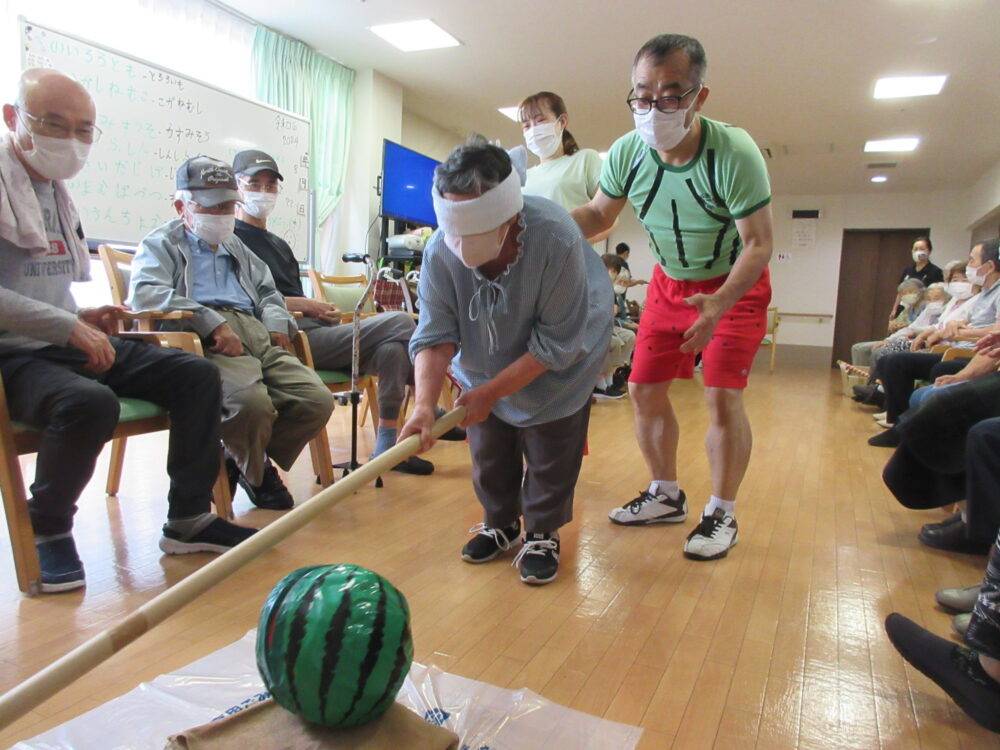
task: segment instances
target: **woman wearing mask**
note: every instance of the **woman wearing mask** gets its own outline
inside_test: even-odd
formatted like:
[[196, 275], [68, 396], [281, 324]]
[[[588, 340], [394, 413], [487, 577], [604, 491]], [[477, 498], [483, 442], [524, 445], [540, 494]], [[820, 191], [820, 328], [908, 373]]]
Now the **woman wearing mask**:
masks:
[[[932, 244], [928, 237], [917, 237], [914, 242], [911, 251], [913, 263], [904, 270], [900, 278], [900, 283], [910, 279], [919, 279], [925, 287], [933, 283], [944, 282], [944, 275], [942, 269], [930, 262], [929, 258], [932, 251]], [[900, 299], [898, 293], [893, 304], [889, 318], [890, 323], [900, 314]]]
[[[567, 129], [568, 116], [564, 100], [555, 93], [544, 91], [525, 98], [519, 105], [518, 112], [527, 149], [540, 159], [540, 164], [528, 170], [523, 193], [544, 197], [556, 202], [568, 211], [589, 202], [596, 192], [603, 162], [596, 150], [581, 149]], [[592, 244], [603, 240], [613, 231], [614, 227], [588, 239]]]

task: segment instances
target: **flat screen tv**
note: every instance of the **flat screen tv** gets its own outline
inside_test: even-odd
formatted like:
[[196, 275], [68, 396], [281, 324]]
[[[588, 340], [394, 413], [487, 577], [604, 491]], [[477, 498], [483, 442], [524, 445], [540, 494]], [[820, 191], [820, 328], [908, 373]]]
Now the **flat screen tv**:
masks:
[[382, 175], [382, 201], [381, 214], [386, 217], [422, 226], [437, 226], [431, 195], [434, 169], [440, 162], [388, 140], [384, 140]]

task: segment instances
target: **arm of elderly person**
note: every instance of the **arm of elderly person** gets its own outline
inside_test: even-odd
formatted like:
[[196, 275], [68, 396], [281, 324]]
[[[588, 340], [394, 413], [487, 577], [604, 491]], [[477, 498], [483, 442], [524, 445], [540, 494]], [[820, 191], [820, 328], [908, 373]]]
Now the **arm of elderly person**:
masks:
[[954, 374], [939, 376], [933, 384], [937, 387], [967, 381], [995, 372], [998, 368], [997, 359], [985, 352], [977, 352], [961, 371]]
[[183, 278], [184, 264], [179, 251], [172, 251], [159, 237], [153, 240], [143, 239], [131, 264], [129, 304], [135, 310], [189, 311], [194, 313], [189, 325], [203, 338], [208, 338], [216, 328], [225, 323], [224, 317], [215, 311], [178, 292], [176, 280]]

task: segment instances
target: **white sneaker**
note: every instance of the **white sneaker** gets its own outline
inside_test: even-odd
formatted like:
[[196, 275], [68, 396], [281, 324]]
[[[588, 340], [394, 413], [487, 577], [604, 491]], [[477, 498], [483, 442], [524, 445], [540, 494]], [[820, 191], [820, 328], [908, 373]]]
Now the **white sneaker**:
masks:
[[687, 558], [702, 561], [707, 561], [719, 559], [726, 556], [730, 548], [736, 545], [738, 541], [738, 527], [735, 517], [726, 513], [721, 508], [717, 508], [710, 516], [702, 516], [700, 523], [688, 536], [684, 546], [684, 553]]
[[885, 420], [887, 416], [887, 411], [884, 411], [873, 414], [872, 417], [877, 423], [878, 421]]
[[642, 491], [639, 496], [623, 506], [612, 509], [609, 513], [609, 519], [614, 523], [621, 525], [647, 525], [657, 523], [679, 523], [685, 521], [687, 517], [686, 495], [681, 490], [677, 499], [672, 499], [666, 494], [652, 494], [648, 491]]

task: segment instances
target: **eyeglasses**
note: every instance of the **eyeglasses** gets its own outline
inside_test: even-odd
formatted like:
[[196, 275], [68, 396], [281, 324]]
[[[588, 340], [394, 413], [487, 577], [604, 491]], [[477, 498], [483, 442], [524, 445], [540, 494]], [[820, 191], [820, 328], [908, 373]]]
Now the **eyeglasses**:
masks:
[[280, 182], [262, 182], [254, 180], [246, 180], [240, 179], [239, 184], [241, 188], [248, 192], [260, 192], [277, 194], [281, 192], [282, 186]]
[[[682, 102], [689, 95], [702, 87], [702, 84], [698, 84], [678, 96], [667, 96], [656, 99], [643, 98], [631, 96], [626, 99], [627, 104], [634, 114], [648, 114], [654, 107], [661, 112], [667, 114], [675, 112], [679, 109]], [[633, 89], [629, 94], [635, 94]]]
[[45, 116], [39, 117], [31, 114], [15, 104], [15, 110], [34, 124], [27, 129], [34, 134], [42, 136], [64, 139], [72, 137], [84, 143], [93, 144], [100, 140], [103, 131], [95, 125], [87, 124], [81, 124], [74, 128], [63, 118], [56, 116]]

